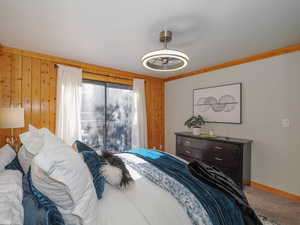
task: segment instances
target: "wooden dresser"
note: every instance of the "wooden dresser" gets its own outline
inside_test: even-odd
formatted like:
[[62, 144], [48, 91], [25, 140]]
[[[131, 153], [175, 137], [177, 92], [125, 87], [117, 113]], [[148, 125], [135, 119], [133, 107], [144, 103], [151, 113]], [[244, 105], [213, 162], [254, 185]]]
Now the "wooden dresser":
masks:
[[198, 136], [194, 136], [191, 132], [177, 132], [176, 135], [176, 155], [188, 161], [199, 160], [209, 165], [215, 166], [221, 170], [230, 177], [241, 187], [245, 184], [250, 184], [251, 156], [251, 140], [235, 138], [224, 137], [206, 138]]

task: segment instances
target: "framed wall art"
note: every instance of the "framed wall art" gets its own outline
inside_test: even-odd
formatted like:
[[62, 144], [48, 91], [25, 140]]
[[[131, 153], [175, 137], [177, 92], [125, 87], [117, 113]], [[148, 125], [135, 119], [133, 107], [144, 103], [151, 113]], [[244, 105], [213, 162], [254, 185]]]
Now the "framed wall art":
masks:
[[201, 115], [206, 122], [221, 123], [226, 123], [241, 124], [242, 120], [241, 116], [242, 114], [242, 83], [236, 83], [232, 84], [229, 84], [218, 86], [203, 88], [193, 89], [193, 111], [194, 115]]

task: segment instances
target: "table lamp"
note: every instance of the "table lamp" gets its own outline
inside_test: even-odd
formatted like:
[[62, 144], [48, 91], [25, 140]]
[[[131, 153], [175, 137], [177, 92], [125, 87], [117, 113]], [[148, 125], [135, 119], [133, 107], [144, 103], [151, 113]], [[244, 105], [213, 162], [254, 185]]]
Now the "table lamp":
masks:
[[24, 108], [0, 108], [0, 130], [1, 128], [5, 129], [7, 128], [11, 129], [11, 135], [6, 138], [6, 142], [14, 147], [17, 147], [15, 146], [18, 139], [13, 133], [14, 129], [15, 128], [23, 128], [24, 126]]

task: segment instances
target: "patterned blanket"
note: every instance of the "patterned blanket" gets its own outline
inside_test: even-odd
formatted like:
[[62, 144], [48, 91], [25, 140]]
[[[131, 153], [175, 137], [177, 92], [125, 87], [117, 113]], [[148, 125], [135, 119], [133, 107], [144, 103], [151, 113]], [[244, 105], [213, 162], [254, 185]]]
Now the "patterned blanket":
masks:
[[[193, 224], [204, 225], [244, 225], [243, 217], [239, 208], [233, 199], [227, 196], [221, 191], [202, 182], [190, 174], [186, 167], [186, 163], [183, 162], [168, 154], [156, 151], [144, 149], [135, 149], [127, 152], [143, 159], [144, 163], [138, 163], [131, 162], [124, 157], [123, 160], [131, 167], [160, 187], [173, 195], [184, 208], [189, 216]], [[122, 157], [122, 153], [118, 156]]]

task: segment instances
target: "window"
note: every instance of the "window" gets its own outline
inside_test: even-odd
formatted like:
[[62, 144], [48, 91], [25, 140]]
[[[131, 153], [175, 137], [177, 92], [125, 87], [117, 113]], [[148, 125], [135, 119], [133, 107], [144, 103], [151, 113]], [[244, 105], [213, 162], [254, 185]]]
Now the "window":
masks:
[[132, 105], [133, 99], [132, 86], [109, 83], [96, 81], [84, 80], [82, 87], [82, 100], [81, 117], [82, 141], [96, 149], [112, 151], [124, 151], [131, 148], [131, 136], [132, 128], [131, 130], [132, 118]]

